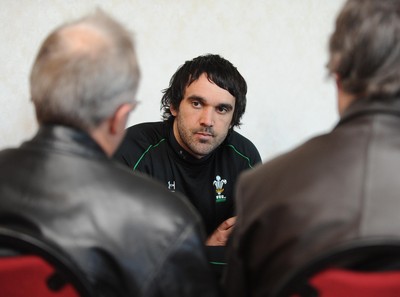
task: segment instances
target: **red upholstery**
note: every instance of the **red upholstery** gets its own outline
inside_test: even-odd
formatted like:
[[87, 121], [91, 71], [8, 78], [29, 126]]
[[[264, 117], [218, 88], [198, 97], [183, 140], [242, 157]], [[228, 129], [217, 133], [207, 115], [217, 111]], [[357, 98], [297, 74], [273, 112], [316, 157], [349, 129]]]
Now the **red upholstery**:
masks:
[[37, 256], [29, 255], [20, 255], [22, 256], [4, 257], [0, 257], [0, 296], [9, 297], [75, 297], [79, 296], [71, 285], [65, 285], [60, 291], [56, 292], [49, 289], [46, 284], [47, 279], [55, 270], [46, 262]]
[[331, 268], [318, 273], [310, 279], [310, 284], [316, 288], [319, 292], [319, 297], [356, 297], [360, 296], [365, 297], [400, 297], [400, 271], [389, 271], [359, 272], [342, 269]]

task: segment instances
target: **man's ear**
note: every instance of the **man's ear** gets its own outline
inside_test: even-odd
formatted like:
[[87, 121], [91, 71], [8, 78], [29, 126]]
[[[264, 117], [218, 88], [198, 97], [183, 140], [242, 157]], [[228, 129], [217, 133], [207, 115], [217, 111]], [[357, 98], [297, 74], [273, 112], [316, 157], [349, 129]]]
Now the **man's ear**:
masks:
[[342, 89], [342, 82], [339, 74], [335, 73], [334, 75], [337, 89], [339, 91], [343, 90]]
[[125, 130], [128, 118], [131, 111], [135, 108], [134, 104], [125, 103], [118, 107], [113, 116], [109, 119], [109, 132], [114, 135], [120, 133]]
[[170, 107], [170, 111], [173, 116], [176, 117], [178, 113], [178, 111], [171, 103]]
[[346, 92], [343, 88], [343, 83], [341, 78], [339, 74], [335, 74], [335, 78], [337, 89], [337, 104], [339, 115], [343, 115], [345, 111], [351, 104], [355, 99], [356, 101], [356, 96], [352, 94]]

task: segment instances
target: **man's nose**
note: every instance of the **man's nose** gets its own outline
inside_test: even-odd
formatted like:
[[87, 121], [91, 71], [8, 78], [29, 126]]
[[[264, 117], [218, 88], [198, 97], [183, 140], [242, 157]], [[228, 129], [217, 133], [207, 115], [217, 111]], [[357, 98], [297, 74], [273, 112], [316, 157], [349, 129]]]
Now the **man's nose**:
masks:
[[204, 108], [201, 115], [200, 122], [201, 125], [211, 127], [214, 125], [214, 112], [212, 108]]

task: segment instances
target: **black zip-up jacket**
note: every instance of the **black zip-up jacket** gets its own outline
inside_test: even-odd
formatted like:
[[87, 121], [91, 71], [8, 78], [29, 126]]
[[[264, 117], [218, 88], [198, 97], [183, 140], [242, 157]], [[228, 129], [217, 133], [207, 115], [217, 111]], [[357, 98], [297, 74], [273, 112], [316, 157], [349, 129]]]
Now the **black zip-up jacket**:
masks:
[[182, 197], [169, 191], [147, 177], [132, 173], [124, 167], [109, 159], [97, 144], [86, 134], [70, 128], [59, 126], [43, 126], [32, 140], [23, 144], [20, 148], [0, 151], [0, 218], [3, 224], [5, 217], [20, 216], [34, 223], [43, 234], [65, 249], [76, 261], [92, 282], [99, 289], [98, 296], [188, 296], [216, 296], [216, 285], [206, 259], [203, 246], [204, 233], [200, 218], [193, 207]]
[[129, 166], [132, 170], [146, 173], [159, 181], [172, 191], [179, 192], [185, 194], [200, 213], [206, 226], [206, 231], [209, 236], [223, 221], [234, 215], [234, 188], [238, 177], [243, 171], [251, 168], [262, 160], [254, 145], [246, 138], [234, 131], [230, 131], [227, 137], [221, 145], [208, 155], [200, 159], [195, 158], [187, 152], [179, 145], [174, 136], [172, 127], [173, 119], [167, 121], [138, 124], [127, 129], [127, 134], [123, 143], [113, 157]]

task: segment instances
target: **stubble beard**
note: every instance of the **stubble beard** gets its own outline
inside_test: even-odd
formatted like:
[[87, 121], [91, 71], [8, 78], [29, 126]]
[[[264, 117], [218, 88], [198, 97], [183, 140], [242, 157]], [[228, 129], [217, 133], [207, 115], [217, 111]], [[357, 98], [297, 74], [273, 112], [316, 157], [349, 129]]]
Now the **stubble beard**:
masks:
[[[182, 141], [185, 145], [191, 154], [195, 155], [196, 158], [201, 158], [207, 155], [216, 149], [222, 142], [225, 139], [226, 135], [221, 139], [218, 135], [215, 135], [213, 129], [209, 127], [205, 127], [201, 129], [191, 130], [185, 128], [182, 123], [178, 121], [177, 126], [179, 135]], [[196, 140], [195, 135], [199, 132], [204, 132], [209, 133], [213, 136], [209, 140], [205, 139]]]

